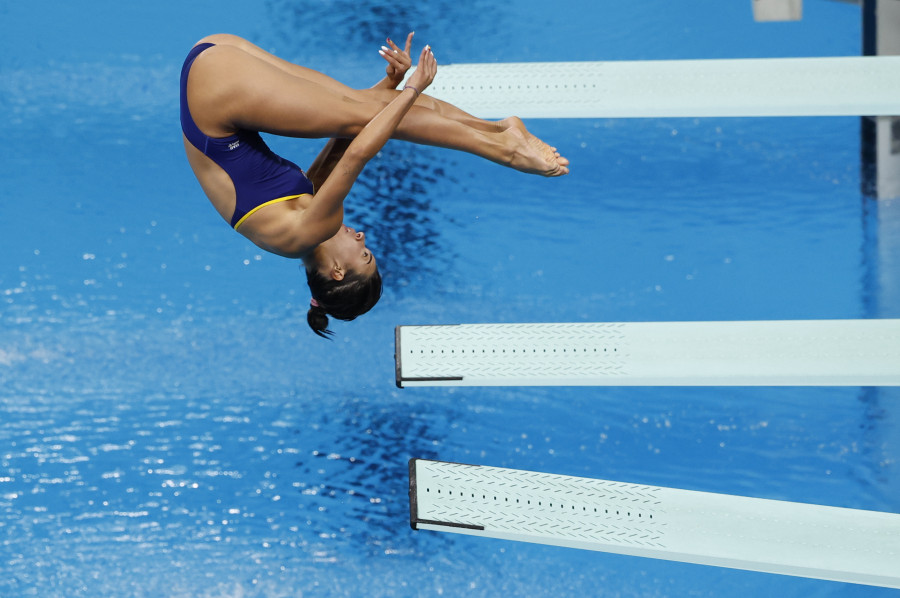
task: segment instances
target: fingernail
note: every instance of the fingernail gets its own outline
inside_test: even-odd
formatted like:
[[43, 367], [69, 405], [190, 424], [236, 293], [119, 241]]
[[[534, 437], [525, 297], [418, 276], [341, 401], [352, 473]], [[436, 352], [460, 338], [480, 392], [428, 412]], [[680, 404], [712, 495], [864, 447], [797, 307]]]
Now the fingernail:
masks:
[[389, 51], [389, 48], [385, 46], [382, 46], [381, 49], [386, 52]]

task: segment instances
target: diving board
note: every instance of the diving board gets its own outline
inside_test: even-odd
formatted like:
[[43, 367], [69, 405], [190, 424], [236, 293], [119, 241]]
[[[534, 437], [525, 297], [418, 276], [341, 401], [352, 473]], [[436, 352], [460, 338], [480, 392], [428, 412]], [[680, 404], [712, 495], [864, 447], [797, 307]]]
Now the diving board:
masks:
[[524, 118], [605, 118], [815, 116], [857, 116], [900, 115], [900, 56], [852, 57], [576, 62], [482, 63], [441, 65], [427, 93], [482, 118], [501, 118], [512, 115]]
[[414, 459], [409, 462], [410, 523], [413, 529], [439, 531], [740, 569], [886, 587], [900, 589], [900, 515], [894, 514], [683, 490], [517, 470]]
[[900, 386], [900, 319], [870, 319], [866, 320], [811, 320], [700, 322], [477, 324], [433, 326], [400, 326], [395, 329], [396, 386], [872, 386]]
[[785, 21], [797, 21], [802, 19], [802, 0], [752, 0], [752, 7], [754, 20], [758, 22]]

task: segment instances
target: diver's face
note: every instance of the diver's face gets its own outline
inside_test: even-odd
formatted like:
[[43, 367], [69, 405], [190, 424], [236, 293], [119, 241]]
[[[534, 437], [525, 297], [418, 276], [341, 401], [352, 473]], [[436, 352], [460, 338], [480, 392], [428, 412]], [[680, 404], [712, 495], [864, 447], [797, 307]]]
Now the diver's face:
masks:
[[365, 276], [370, 276], [376, 272], [376, 261], [373, 254], [366, 245], [364, 233], [355, 230], [343, 224], [341, 228], [331, 240], [330, 252], [334, 261], [338, 262], [344, 271], [354, 271]]

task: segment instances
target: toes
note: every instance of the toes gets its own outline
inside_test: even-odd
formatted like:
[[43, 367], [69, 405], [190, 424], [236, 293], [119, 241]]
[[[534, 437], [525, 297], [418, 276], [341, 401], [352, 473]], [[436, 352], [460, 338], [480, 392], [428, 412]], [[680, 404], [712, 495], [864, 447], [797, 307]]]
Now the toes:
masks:
[[569, 173], [569, 169], [557, 162], [553, 169], [550, 170], [545, 173], [545, 176], [550, 177], [556, 177], [565, 175]]

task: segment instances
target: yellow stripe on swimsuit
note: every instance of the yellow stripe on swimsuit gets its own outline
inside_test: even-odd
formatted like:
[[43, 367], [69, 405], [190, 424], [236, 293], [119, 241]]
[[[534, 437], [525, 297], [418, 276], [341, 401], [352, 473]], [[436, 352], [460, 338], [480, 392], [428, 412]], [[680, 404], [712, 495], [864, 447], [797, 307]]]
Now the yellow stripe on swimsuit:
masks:
[[245, 220], [260, 209], [273, 204], [298, 198], [304, 195], [311, 195], [307, 193], [287, 196], [268, 201], [253, 208], [237, 221], [233, 226], [234, 230], [237, 230]]

